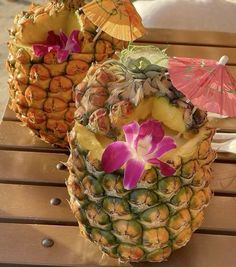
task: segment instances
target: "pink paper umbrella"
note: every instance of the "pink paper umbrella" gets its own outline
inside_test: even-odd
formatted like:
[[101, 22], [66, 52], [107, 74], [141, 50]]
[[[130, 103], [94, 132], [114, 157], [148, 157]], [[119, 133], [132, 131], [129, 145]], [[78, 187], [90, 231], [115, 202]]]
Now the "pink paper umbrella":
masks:
[[180, 91], [196, 106], [203, 110], [233, 117], [236, 116], [236, 80], [230, 73], [226, 65], [228, 60], [228, 56], [223, 56], [219, 61], [203, 59], [188, 58], [174, 57], [169, 59], [168, 68], [171, 80], [176, 89]]

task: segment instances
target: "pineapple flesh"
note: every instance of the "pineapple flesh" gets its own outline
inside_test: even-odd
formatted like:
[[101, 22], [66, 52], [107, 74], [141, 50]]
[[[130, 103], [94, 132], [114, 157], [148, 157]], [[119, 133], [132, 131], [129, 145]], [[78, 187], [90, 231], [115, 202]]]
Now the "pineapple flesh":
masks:
[[[167, 69], [150, 63], [146, 66], [134, 71], [117, 61], [103, 63], [103, 65], [92, 66], [83, 82], [77, 86], [76, 91], [77, 108], [75, 125], [69, 136], [71, 153], [68, 163], [70, 174], [66, 182], [70, 198], [70, 205], [73, 212], [78, 221], [81, 233], [93, 242], [97, 243], [101, 250], [111, 256], [125, 262], [138, 262], [142, 261], [161, 262], [167, 259], [173, 251], [186, 245], [192, 234], [201, 224], [204, 218], [203, 209], [207, 206], [212, 195], [209, 185], [212, 178], [211, 164], [215, 158], [215, 153], [211, 148], [211, 140], [215, 130], [209, 127], [205, 112], [196, 108], [179, 92], [173, 86], [169, 78]], [[175, 167], [176, 171], [173, 176], [166, 177], [161, 175], [159, 169], [154, 165], [147, 168], [136, 186], [133, 190], [125, 190], [122, 182], [123, 176], [123, 169], [110, 173], [105, 173], [101, 166], [101, 156], [105, 147], [115, 140], [123, 140], [121, 126], [131, 121], [142, 121], [151, 117], [161, 122], [166, 132], [174, 138], [177, 144], [176, 148], [165, 153], [161, 158]]]
[[[63, 147], [68, 146], [67, 133], [74, 126], [74, 113], [76, 109], [74, 101], [74, 87], [83, 80], [90, 66], [94, 62], [101, 62], [109, 58], [115, 57], [115, 52], [121, 50], [127, 43], [111, 37], [103, 33], [94, 41], [97, 29], [86, 17], [79, 9], [84, 4], [82, 0], [52, 0], [42, 5], [31, 4], [28, 11], [24, 11], [15, 17], [14, 24], [11, 30], [9, 31], [10, 39], [8, 43], [9, 53], [7, 63], [7, 67], [9, 72], [10, 108], [16, 112], [18, 118], [38, 136], [47, 142]], [[67, 36], [75, 29], [79, 29], [78, 39], [81, 45], [81, 53], [71, 53], [67, 59], [59, 64], [54, 52], [50, 52], [42, 57], [36, 57], [32, 50], [32, 45], [46, 40], [49, 31], [53, 31], [57, 34], [62, 30]]]

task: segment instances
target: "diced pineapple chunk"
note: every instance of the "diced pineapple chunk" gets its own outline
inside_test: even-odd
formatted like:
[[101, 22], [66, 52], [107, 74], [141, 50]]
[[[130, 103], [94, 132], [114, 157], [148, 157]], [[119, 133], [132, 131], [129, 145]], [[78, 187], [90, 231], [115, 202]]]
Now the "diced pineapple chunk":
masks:
[[184, 124], [183, 115], [183, 109], [180, 107], [176, 107], [170, 104], [168, 99], [165, 97], [159, 97], [154, 99], [153, 104], [152, 115], [155, 119], [160, 121], [161, 122], [169, 128], [180, 133], [182, 133], [186, 131], [185, 122]]
[[200, 143], [210, 135], [212, 130], [207, 128], [206, 126], [203, 126], [195, 136], [188, 140], [186, 140], [186, 142], [179, 146], [175, 149], [169, 151], [164, 154], [161, 158], [165, 161], [169, 160], [173, 160], [174, 158], [179, 156], [183, 159], [186, 159], [194, 157], [194, 155], [197, 157], [197, 155], [195, 155], [197, 153], [198, 149]]
[[138, 106], [135, 110], [133, 115], [130, 116], [134, 119], [132, 120], [143, 120], [150, 116], [151, 116], [153, 104], [154, 97], [149, 97], [151, 98], [144, 99]]
[[101, 144], [97, 139], [94, 133], [88, 130], [87, 128], [80, 124], [76, 123], [75, 125], [75, 129], [77, 140], [79, 144], [83, 150], [90, 150], [94, 158], [100, 158], [101, 154], [102, 154], [103, 148]]
[[99, 136], [92, 132], [82, 125], [78, 123], [75, 123], [75, 129], [77, 140], [79, 144], [83, 150], [87, 150], [91, 151], [91, 156], [95, 159], [101, 159], [101, 156], [105, 147], [110, 143], [113, 141], [109, 139], [104, 136]]

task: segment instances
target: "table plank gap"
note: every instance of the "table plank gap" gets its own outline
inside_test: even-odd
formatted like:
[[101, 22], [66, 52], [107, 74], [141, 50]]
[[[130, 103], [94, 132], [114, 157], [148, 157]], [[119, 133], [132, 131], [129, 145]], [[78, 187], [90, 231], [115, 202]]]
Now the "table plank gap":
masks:
[[21, 181], [15, 180], [17, 181], [6, 179], [7, 180], [1, 179], [0, 182], [0, 184], [18, 185], [24, 185], [41, 186], [49, 186], [62, 187], [62, 188], [66, 187], [65, 182], [65, 180], [60, 183], [61, 182], [55, 183], [49, 182], [27, 181]]
[[30, 219], [14, 219], [4, 218], [0, 218], [0, 226], [1, 228], [1, 224], [7, 223], [8, 224], [20, 224], [43, 225], [54, 225], [71, 226], [78, 226], [78, 224], [75, 220], [75, 222], [63, 220], [57, 220], [51, 221], [53, 220], [48, 220], [34, 219], [36, 220]]
[[221, 197], [236, 197], [236, 192], [226, 192], [218, 191], [214, 191], [214, 196]]
[[9, 121], [16, 122], [20, 122], [20, 120], [19, 119], [5, 116], [3, 117], [3, 121]]
[[235, 165], [236, 161], [236, 154], [230, 153], [219, 153], [218, 151], [217, 156], [217, 157], [215, 161], [215, 162], [220, 163], [234, 163]]
[[224, 236], [222, 235], [231, 236], [236, 236], [236, 231], [232, 231], [219, 229], [212, 229], [201, 227], [201, 228], [195, 231], [195, 233], [205, 234], [209, 235], [207, 234], [214, 235], [220, 235]]
[[67, 155], [69, 155], [69, 150], [65, 148], [66, 149], [62, 148], [46, 147], [31, 146], [19, 145], [4, 145], [0, 144], [0, 150], [11, 151], [18, 151], [31, 152], [48, 153], [56, 153], [60, 154], [63, 153]]

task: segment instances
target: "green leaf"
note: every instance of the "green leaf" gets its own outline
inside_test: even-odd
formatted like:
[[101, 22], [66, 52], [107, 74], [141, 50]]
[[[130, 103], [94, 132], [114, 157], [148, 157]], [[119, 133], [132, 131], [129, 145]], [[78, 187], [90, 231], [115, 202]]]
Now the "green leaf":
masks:
[[122, 50], [120, 54], [120, 61], [127, 67], [132, 70], [142, 70], [150, 64], [152, 64], [167, 68], [168, 62], [168, 57], [166, 53], [165, 54], [166, 49], [162, 50], [155, 46], [148, 46], [129, 45], [127, 49]]

